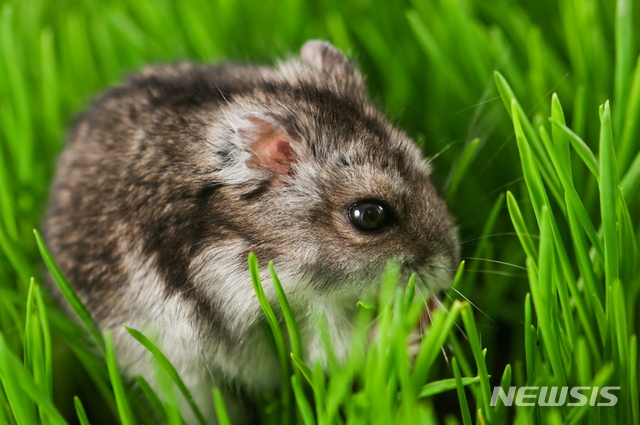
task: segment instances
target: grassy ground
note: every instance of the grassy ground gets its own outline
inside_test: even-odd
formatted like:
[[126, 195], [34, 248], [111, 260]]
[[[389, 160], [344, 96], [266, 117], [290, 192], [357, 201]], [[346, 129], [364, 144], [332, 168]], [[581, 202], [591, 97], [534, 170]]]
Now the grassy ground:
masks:
[[[162, 388], [150, 389], [143, 377], [132, 383], [120, 381], [109, 336], [97, 331], [70, 290], [67, 297], [84, 321], [72, 321], [51, 304], [39, 285], [44, 271], [41, 253], [52, 271], [56, 269], [31, 231], [39, 225], [50, 179], [68, 122], [101, 89], [120, 80], [124, 73], [151, 62], [184, 60], [211, 61], [234, 60], [269, 61], [297, 50], [307, 38], [327, 39], [356, 58], [368, 77], [370, 93], [421, 145], [426, 155], [432, 156], [437, 181], [458, 220], [465, 263], [445, 304], [449, 312], [439, 311], [413, 366], [405, 360], [403, 339], [420, 310], [410, 291], [393, 295], [394, 272], [390, 268], [378, 308], [380, 338], [368, 347], [366, 358], [351, 358], [346, 365], [330, 365], [328, 374], [299, 362], [297, 348], [277, 345], [283, 367], [283, 393], [255, 395], [265, 423], [399, 423], [638, 424], [637, 346], [639, 270], [637, 249], [640, 171], [640, 12], [632, 0], [446, 1], [323, 1], [87, 0], [0, 0], [0, 424], [86, 423], [85, 409], [92, 423], [180, 423], [180, 393], [186, 391], [157, 352]], [[492, 387], [502, 385], [621, 386], [614, 407], [489, 407]], [[363, 304], [363, 321], [374, 312]], [[152, 344], [132, 329], [132, 335], [146, 344]], [[296, 333], [294, 324], [287, 323], [290, 336]], [[283, 340], [275, 326], [275, 342]]]

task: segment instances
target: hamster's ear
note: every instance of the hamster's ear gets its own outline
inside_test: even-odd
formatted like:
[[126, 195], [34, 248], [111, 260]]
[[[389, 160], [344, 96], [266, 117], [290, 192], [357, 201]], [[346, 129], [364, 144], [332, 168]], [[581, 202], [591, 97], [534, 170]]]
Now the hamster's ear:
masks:
[[310, 40], [303, 45], [300, 52], [301, 59], [309, 66], [319, 71], [331, 72], [334, 70], [339, 69], [348, 65], [348, 62], [343, 54], [328, 42], [317, 40]]
[[341, 52], [328, 42], [317, 40], [310, 40], [303, 45], [300, 51], [300, 57], [308, 66], [318, 71], [333, 74], [339, 74], [351, 80], [355, 77], [355, 83], [361, 83], [362, 78], [353, 61], [347, 59], [342, 52]]
[[299, 154], [296, 150], [300, 151], [299, 143], [293, 140], [287, 132], [273, 119], [267, 116], [253, 115], [249, 115], [244, 117], [248, 125], [244, 126], [240, 131], [241, 136], [244, 140], [244, 144], [245, 150], [249, 155], [245, 162], [248, 168], [260, 170], [269, 171], [278, 175], [286, 175], [291, 174], [292, 165], [296, 163]]
[[303, 62], [312, 69], [318, 72], [329, 75], [334, 78], [322, 79], [338, 86], [338, 90], [350, 90], [353, 95], [361, 96], [366, 99], [366, 91], [363, 77], [355, 65], [355, 62], [348, 59], [338, 50], [334, 46], [327, 42], [316, 40], [310, 40], [303, 45], [300, 52], [300, 56]]

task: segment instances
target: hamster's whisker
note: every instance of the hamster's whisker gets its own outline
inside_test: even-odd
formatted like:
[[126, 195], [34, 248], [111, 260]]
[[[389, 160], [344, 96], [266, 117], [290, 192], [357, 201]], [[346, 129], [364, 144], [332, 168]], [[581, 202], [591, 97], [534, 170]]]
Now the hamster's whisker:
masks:
[[[493, 197], [497, 193], [501, 192], [505, 189], [525, 179], [521, 176], [495, 189], [483, 196], [479, 198], [473, 203], [469, 205], [464, 209], [460, 210], [460, 214], [462, 215], [468, 211], [474, 209], [478, 205], [484, 201]], [[485, 217], [481, 217], [476, 221], [484, 220]], [[529, 202], [529, 199], [524, 199], [523, 202]], [[470, 222], [473, 223], [473, 221]]]
[[[498, 233], [492, 234], [470, 239], [459, 242], [460, 245], [480, 240], [500, 236], [517, 236], [519, 235], [515, 232], [506, 232], [502, 233]], [[539, 239], [539, 235], [537, 234], [531, 234], [527, 233], [523, 235], [525, 235], [535, 239]]]
[[[465, 268], [464, 272], [469, 272], [489, 274], [507, 277], [519, 278], [524, 277], [524, 275], [520, 275], [508, 272], [502, 271], [493, 270], [475, 269], [469, 269]], [[447, 269], [441, 266], [431, 266], [434, 268], [438, 269], [447, 270]]]
[[442, 269], [443, 269], [450, 273], [451, 273], [451, 270], [447, 267], [443, 265], [442, 265], [438, 267]]
[[[432, 297], [438, 304], [440, 309], [441, 309], [447, 313], [449, 313], [449, 311], [444, 305], [440, 299], [436, 296]], [[459, 331], [464, 335], [465, 339], [467, 339], [467, 337], [462, 327], [456, 322], [455, 324]], [[446, 295], [451, 299], [452, 299], [449, 295], [445, 292]]]
[[[502, 96], [498, 96], [497, 98], [489, 99], [489, 96], [494, 93], [493, 89], [494, 83], [493, 79], [489, 78], [486, 83], [485, 88], [480, 98], [475, 106], [473, 117], [470, 122], [469, 127], [467, 131], [467, 135], [466, 140], [471, 140], [474, 133], [478, 133], [480, 132], [475, 130], [478, 126], [478, 122], [484, 109], [486, 104], [489, 102], [502, 98]], [[490, 129], [489, 131], [485, 130], [486, 135], [483, 138], [487, 138], [492, 131]], [[478, 134], [478, 138], [482, 136], [482, 134]]]
[[450, 369], [451, 367], [448, 356], [447, 355], [444, 345], [442, 345], [441, 348], [442, 353], [446, 363]]
[[559, 85], [569, 76], [570, 72], [566, 72], [556, 83], [544, 96], [540, 97], [536, 104], [535, 104], [527, 114], [527, 115], [531, 115], [545, 100], [549, 95], [554, 92]]
[[508, 136], [498, 149], [496, 149], [493, 155], [487, 162], [481, 171], [476, 174], [477, 178], [483, 175], [490, 167], [501, 152], [509, 143], [509, 142], [515, 138], [515, 133], [513, 133], [509, 136]]
[[[438, 152], [429, 158], [428, 159], [429, 163], [433, 162], [436, 159], [442, 154], [455, 145], [460, 143], [464, 143], [464, 141], [463, 140], [459, 140], [457, 141], [453, 141], [449, 143]], [[444, 141], [444, 139], [440, 141], [440, 142]]]
[[[418, 293], [420, 297], [423, 301], [426, 309], [426, 311], [429, 317], [429, 320], [431, 320], [431, 315], [429, 307], [427, 302], [425, 298], [422, 294], [421, 290], [419, 286], [416, 286], [417, 293]], [[422, 315], [421, 314], [419, 319], [420, 331], [420, 336], [422, 340], [424, 338], [425, 328], [423, 321]]]
[[[432, 314], [431, 310], [427, 301], [425, 301], [426, 311], [428, 315], [429, 319], [429, 323], [433, 322]], [[443, 345], [441, 348], [442, 353], [445, 360], [448, 366], [449, 365], [450, 366], [449, 360]], [[431, 298], [429, 299], [435, 299], [445, 311], [447, 311], [442, 305], [442, 304], [435, 294], [432, 294]], [[424, 330], [423, 332], [421, 328], [422, 335], [424, 335]], [[456, 327], [457, 325], [459, 329], [459, 326], [456, 322]], [[422, 322], [422, 320], [419, 321]]]
[[523, 175], [514, 179], [493, 190], [484, 196], [483, 199], [486, 199], [496, 194], [497, 193], [501, 192], [505, 189], [513, 185], [514, 184], [524, 180], [524, 179]]
[[522, 278], [526, 277], [526, 274], [519, 274], [502, 271], [489, 270], [476, 269], [474, 270], [469, 270], [477, 273], [481, 273], [507, 277], [516, 278]]
[[499, 328], [499, 327], [495, 321], [481, 309], [458, 290], [454, 287], [450, 288], [454, 291], [468, 302], [475, 308], [492, 322], [495, 326]]
[[526, 271], [527, 269], [524, 267], [511, 263], [497, 260], [481, 258], [467, 257], [462, 257], [463, 260], [474, 260], [485, 261], [498, 264], [510, 266], [518, 269]]
[[445, 270], [449, 272], [449, 273], [456, 272], [459, 270], [460, 270], [460, 266], [458, 266], [454, 269], [450, 269], [449, 267], [441, 266], [430, 266], [431, 268], [441, 270]]
[[[488, 315], [475, 304], [472, 302], [458, 290], [454, 287], [451, 286], [449, 287], [457, 293], [476, 309], [485, 316], [498, 328], [500, 328], [495, 321], [491, 319]], [[456, 322], [455, 324], [459, 331], [463, 335], [464, 339], [468, 341], [468, 337], [464, 329]], [[440, 299], [434, 294], [433, 298], [436, 299], [435, 300], [444, 311], [449, 312], [444, 306]], [[453, 301], [453, 298], [449, 295], [448, 291], [443, 291], [446, 296]]]
[[431, 298], [434, 299], [438, 304], [440, 309], [441, 309], [447, 313], [449, 313], [449, 311], [444, 305], [440, 299], [436, 296], [435, 295]]
[[502, 98], [502, 96], [498, 96], [487, 100], [481, 101], [477, 103], [462, 109], [452, 115], [443, 122], [443, 124], [447, 122], [456, 116], [470, 109], [472, 109]]
[[[448, 313], [450, 311], [449, 310], [445, 308], [443, 303], [442, 302], [438, 297], [434, 295], [434, 297], [433, 297], [435, 300], [439, 305], [441, 309]], [[456, 322], [455, 323], [455, 324], [458, 329], [462, 334], [464, 336], [465, 340], [469, 340], [463, 328]], [[449, 295], [448, 291], [443, 291], [446, 296], [451, 300], [455, 300]]]

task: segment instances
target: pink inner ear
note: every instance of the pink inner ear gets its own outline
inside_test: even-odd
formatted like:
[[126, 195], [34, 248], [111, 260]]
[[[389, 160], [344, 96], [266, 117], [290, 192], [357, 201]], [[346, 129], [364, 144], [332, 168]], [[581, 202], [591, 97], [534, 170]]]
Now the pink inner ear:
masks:
[[276, 131], [269, 134], [263, 134], [261, 138], [252, 145], [253, 157], [246, 165], [258, 168], [267, 168], [277, 174], [285, 175], [290, 173], [292, 164], [296, 162], [294, 153], [287, 136], [283, 131]]

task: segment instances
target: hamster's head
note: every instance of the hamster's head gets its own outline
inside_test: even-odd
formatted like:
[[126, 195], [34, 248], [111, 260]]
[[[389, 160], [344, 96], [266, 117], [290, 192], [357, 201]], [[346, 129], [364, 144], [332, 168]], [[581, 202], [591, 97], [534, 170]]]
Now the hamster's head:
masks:
[[291, 279], [303, 279], [311, 290], [320, 293], [362, 290], [375, 286], [388, 261], [398, 261], [406, 277], [415, 272], [418, 276], [417, 284], [432, 292], [448, 287], [452, 270], [457, 269], [458, 243], [452, 217], [430, 180], [431, 165], [408, 135], [393, 126], [380, 110], [368, 101], [363, 79], [352, 63], [328, 43], [309, 41], [301, 50], [302, 61], [294, 59], [281, 64], [277, 71], [266, 76], [261, 88], [246, 96], [235, 96], [226, 107], [227, 124], [217, 129], [217, 136], [233, 144], [239, 152], [219, 174], [224, 182], [227, 203], [234, 216], [228, 218], [242, 232], [246, 251], [254, 251], [262, 263], [273, 259], [278, 273]]

